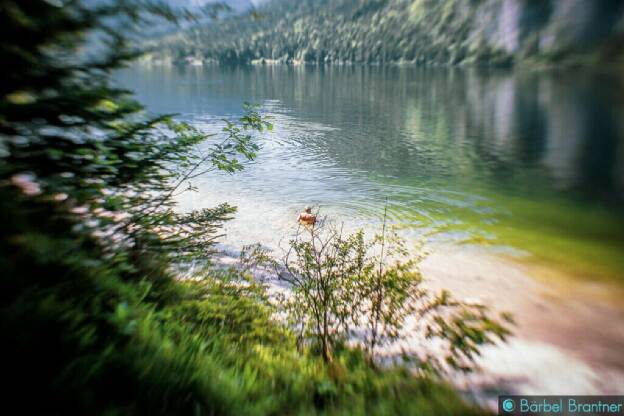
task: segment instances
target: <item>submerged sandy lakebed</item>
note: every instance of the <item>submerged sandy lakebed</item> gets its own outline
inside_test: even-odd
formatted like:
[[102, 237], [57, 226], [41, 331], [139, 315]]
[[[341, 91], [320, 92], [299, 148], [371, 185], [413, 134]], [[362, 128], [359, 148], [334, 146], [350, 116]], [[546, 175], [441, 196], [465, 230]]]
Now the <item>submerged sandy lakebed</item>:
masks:
[[483, 371], [465, 377], [460, 383], [462, 387], [484, 398], [489, 394], [490, 403], [495, 405], [498, 393], [543, 395], [569, 395], [618, 394], [624, 390], [624, 363], [621, 356], [624, 351], [624, 304], [619, 300], [622, 289], [614, 287], [610, 290], [603, 285], [594, 285], [565, 278], [544, 280], [541, 274], [546, 272], [525, 263], [499, 255], [490, 254], [480, 248], [452, 247], [435, 248], [422, 264], [422, 271], [431, 288], [447, 288], [460, 297], [475, 297], [496, 309], [510, 311], [518, 324], [508, 343], [486, 348], [478, 361]]

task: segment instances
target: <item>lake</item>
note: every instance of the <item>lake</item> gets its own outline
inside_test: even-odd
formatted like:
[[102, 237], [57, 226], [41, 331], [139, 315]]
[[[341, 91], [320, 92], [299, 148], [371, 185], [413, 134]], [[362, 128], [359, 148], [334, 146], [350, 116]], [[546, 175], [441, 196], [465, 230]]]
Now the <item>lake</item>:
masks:
[[218, 132], [223, 125], [221, 119], [241, 115], [243, 101], [259, 104], [275, 125], [274, 133], [265, 136], [257, 160], [239, 175], [208, 175], [195, 183], [201, 192], [181, 197], [184, 208], [199, 208], [227, 201], [239, 206], [239, 217], [227, 227], [226, 243], [236, 246], [257, 241], [272, 246], [289, 232], [297, 213], [305, 204], [320, 207], [322, 213], [355, 226], [379, 230], [387, 198], [389, 220], [414, 238], [463, 245], [477, 245], [563, 271], [568, 275], [593, 280], [622, 282], [624, 264], [624, 89], [622, 81], [605, 75], [570, 72], [518, 72], [406, 67], [316, 66], [265, 66], [235, 67], [209, 66], [201, 67], [136, 67], [119, 74], [122, 84], [133, 89], [152, 112], [174, 113], [209, 132]]
[[[495, 409], [497, 394], [561, 394], [564, 385], [566, 394], [619, 394], [624, 388], [624, 308], [620, 299], [624, 291], [624, 91], [622, 81], [606, 75], [569, 72], [513, 72], [409, 67], [309, 66], [269, 66], [233, 67], [207, 66], [203, 67], [135, 67], [118, 74], [121, 84], [135, 91], [150, 112], [173, 113], [210, 133], [220, 133], [225, 120], [241, 116], [243, 102], [257, 103], [274, 124], [274, 131], [261, 137], [262, 147], [256, 160], [236, 175], [210, 174], [192, 181], [199, 191], [183, 193], [179, 198], [181, 210], [198, 209], [229, 201], [238, 207], [237, 217], [226, 225], [221, 248], [235, 254], [243, 245], [259, 242], [279, 253], [295, 230], [297, 213], [306, 205], [314, 205], [320, 212], [349, 229], [364, 228], [369, 235], [381, 231], [386, 203], [389, 220], [414, 249], [427, 251], [420, 268], [430, 289], [448, 288], [460, 299], [482, 302], [500, 311], [510, 311], [518, 323], [508, 344], [485, 348], [478, 362], [484, 372], [454, 379], [457, 387]], [[421, 336], [406, 325], [404, 339], [386, 349], [388, 354], [404, 351], [422, 352]]]

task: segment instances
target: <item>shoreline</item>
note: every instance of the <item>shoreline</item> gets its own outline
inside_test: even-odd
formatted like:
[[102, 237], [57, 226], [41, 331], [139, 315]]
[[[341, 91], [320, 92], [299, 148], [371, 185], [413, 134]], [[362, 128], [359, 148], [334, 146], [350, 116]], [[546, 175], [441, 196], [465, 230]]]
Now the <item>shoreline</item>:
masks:
[[403, 67], [454, 70], [473, 70], [511, 72], [518, 71], [541, 72], [560, 72], [581, 70], [591, 74], [610, 75], [620, 79], [623, 63], [617, 62], [607, 63], [603, 62], [597, 63], [590, 57], [583, 55], [569, 57], [565, 61], [553, 62], [536, 58], [522, 60], [512, 63], [498, 63], [468, 62], [455, 64], [431, 62], [407, 61], [367, 62], [347, 61], [304, 61], [293, 59], [285, 60], [281, 59], [260, 58], [247, 61], [237, 61], [229, 62], [212, 59], [193, 58], [177, 61], [167, 58], [155, 58], [150, 55], [137, 62], [142, 66], [166, 67], [201, 68], [205, 66], [248, 67], [274, 67], [278, 66], [295, 67], [358, 67], [379, 68], [383, 67], [398, 68]]
[[[447, 289], [459, 300], [481, 302], [496, 312], [508, 311], [512, 313], [516, 323], [507, 342], [485, 347], [476, 362], [479, 370], [468, 374], [452, 373], [451, 381], [459, 391], [471, 400], [492, 409], [496, 408], [498, 394], [542, 395], [547, 394], [616, 394], [624, 389], [624, 363], [619, 352], [624, 350], [624, 325], [616, 325], [624, 320], [624, 307], [613, 302], [605, 302], [603, 286], [587, 292], [582, 290], [589, 285], [576, 282], [576, 286], [549, 283], [535, 274], [530, 265], [505, 255], [489, 253], [484, 249], [447, 245], [428, 247], [429, 253], [419, 265], [426, 288], [435, 291]], [[407, 322], [405, 330], [406, 337], [384, 348], [380, 355], [391, 355], [400, 350], [417, 352], [422, 345], [422, 335], [410, 330]], [[236, 249], [222, 247], [216, 258], [217, 266], [236, 266], [238, 259]], [[255, 270], [251, 272], [254, 277], [265, 282], [269, 273]], [[267, 281], [276, 290], [284, 290], [277, 281]]]
[[[624, 307], [613, 302], [605, 302], [603, 286], [600, 294], [591, 284], [574, 281], [575, 285], [551, 284], [536, 275], [530, 265], [504, 256], [469, 250], [454, 250], [445, 248], [434, 253], [424, 260], [421, 269], [432, 288], [447, 288], [459, 298], [476, 296], [494, 310], [511, 312], [517, 324], [507, 344], [486, 347], [479, 363], [485, 372], [467, 376], [462, 385], [469, 390], [475, 386], [492, 384], [504, 387], [507, 394], [616, 394], [624, 388], [624, 364], [621, 360], [621, 353], [624, 349], [624, 325], [617, 325], [624, 320]], [[583, 290], [591, 287], [589, 294]]]

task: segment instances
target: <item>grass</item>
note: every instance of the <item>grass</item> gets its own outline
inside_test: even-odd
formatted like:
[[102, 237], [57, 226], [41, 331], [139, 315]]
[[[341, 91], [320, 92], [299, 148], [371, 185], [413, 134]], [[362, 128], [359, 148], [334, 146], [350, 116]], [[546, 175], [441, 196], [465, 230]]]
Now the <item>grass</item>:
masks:
[[311, 349], [298, 347], [294, 334], [275, 320], [273, 308], [267, 301], [262, 287], [236, 273], [203, 272], [192, 281], [178, 281], [159, 258], [145, 258], [141, 264], [130, 266], [123, 251], [105, 256], [89, 237], [71, 238], [71, 223], [55, 217], [38, 226], [21, 221], [36, 215], [38, 207], [33, 205], [17, 207], [11, 214], [14, 219], [4, 230], [13, 238], [1, 240], [0, 263], [4, 270], [0, 290], [3, 301], [0, 311], [0, 324], [4, 336], [2, 357], [5, 379], [12, 381], [4, 388], [6, 408], [15, 408], [25, 414], [166, 415], [181, 414], [204, 415], [301, 415], [323, 414], [348, 415], [418, 414], [423, 415], [479, 415], [487, 413], [467, 403], [449, 386], [425, 377], [417, 377], [404, 367], [377, 369], [370, 366], [361, 350], [343, 348], [336, 352], [335, 361], [328, 365]]

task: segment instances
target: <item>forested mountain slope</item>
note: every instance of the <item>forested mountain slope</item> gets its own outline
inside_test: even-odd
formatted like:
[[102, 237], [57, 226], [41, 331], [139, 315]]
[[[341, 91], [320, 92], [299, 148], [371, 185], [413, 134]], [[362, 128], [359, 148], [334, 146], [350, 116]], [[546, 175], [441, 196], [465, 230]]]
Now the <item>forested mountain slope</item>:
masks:
[[586, 0], [297, 0], [275, 0], [249, 14], [228, 18], [220, 22], [191, 29], [160, 40], [156, 46], [156, 56], [177, 62], [188, 56], [223, 62], [250, 62], [257, 59], [288, 61], [351, 63], [411, 62], [443, 64], [505, 64], [537, 58], [553, 62], [581, 56], [586, 60], [614, 61], [622, 56], [624, 29], [624, 2], [616, 0], [590, 1]]

